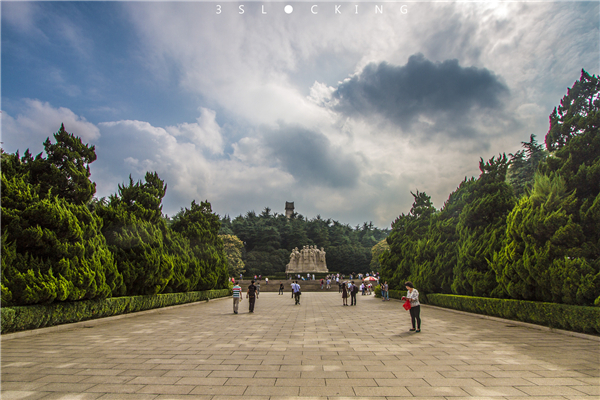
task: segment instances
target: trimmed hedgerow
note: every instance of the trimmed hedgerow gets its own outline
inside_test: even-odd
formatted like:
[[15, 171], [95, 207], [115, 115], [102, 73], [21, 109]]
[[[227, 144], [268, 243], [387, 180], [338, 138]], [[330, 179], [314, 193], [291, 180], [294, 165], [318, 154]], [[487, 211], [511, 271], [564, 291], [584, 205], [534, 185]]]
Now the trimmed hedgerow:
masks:
[[39, 304], [27, 306], [1, 307], [1, 333], [7, 333], [40, 328], [124, 314], [147, 310], [223, 297], [231, 295], [231, 289], [220, 289], [207, 291], [180, 293], [176, 293], [127, 297], [120, 297], [97, 300], [89, 300], [73, 302], [63, 302], [44, 305]]
[[[427, 294], [427, 304], [469, 312], [536, 324], [561, 329], [578, 332], [600, 334], [600, 308], [595, 307], [579, 306], [563, 304], [506, 299], [488, 298], [440, 294]], [[393, 292], [390, 291], [390, 298]]]

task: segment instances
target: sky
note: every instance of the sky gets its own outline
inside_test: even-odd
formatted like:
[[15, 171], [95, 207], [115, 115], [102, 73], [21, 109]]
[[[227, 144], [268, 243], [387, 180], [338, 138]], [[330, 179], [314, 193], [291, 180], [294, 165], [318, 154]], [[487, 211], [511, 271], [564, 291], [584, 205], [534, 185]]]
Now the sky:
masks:
[[599, 2], [180, 2], [1, 2], [1, 147], [8, 152], [43, 152], [43, 142], [65, 124], [65, 129], [96, 148], [97, 159], [90, 167], [98, 198], [117, 193], [119, 183], [142, 179], [147, 171], [156, 171], [168, 186], [162, 213], [173, 215], [193, 201], [209, 200], [215, 213], [232, 217], [267, 208], [283, 214], [286, 201], [295, 203], [295, 211], [309, 218], [329, 218], [354, 226], [367, 221], [386, 229], [399, 214], [409, 212], [415, 191], [426, 192], [439, 209], [464, 178], [479, 175], [478, 160], [516, 152], [533, 133], [542, 144], [548, 128], [548, 116], [584, 70], [597, 76], [600, 68]]

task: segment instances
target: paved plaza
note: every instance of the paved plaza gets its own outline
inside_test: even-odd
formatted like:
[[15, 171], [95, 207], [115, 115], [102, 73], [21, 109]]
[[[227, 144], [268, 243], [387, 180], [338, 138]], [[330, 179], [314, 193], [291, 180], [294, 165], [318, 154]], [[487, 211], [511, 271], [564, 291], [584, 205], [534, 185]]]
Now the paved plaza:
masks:
[[67, 329], [18, 338], [3, 337], [1, 350], [2, 400], [23, 399], [100, 399], [197, 400], [358, 399], [495, 399], [532, 399], [571, 400], [600, 398], [600, 341], [529, 328], [505, 321], [495, 321], [426, 306], [422, 307], [422, 333], [408, 332], [411, 318], [398, 301], [383, 302], [371, 296], [358, 296], [357, 307], [344, 307], [338, 291], [303, 293], [301, 305], [295, 306], [288, 289], [287, 294], [263, 293], [257, 301], [255, 313], [248, 313], [248, 300], [241, 301], [241, 314], [233, 315], [231, 298], [214, 300], [106, 321], [85, 323]]

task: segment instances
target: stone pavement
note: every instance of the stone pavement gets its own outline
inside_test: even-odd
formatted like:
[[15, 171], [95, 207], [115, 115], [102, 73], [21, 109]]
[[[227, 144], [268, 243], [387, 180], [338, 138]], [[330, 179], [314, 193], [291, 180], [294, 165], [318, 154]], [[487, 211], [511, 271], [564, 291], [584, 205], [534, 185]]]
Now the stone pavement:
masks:
[[231, 298], [176, 308], [27, 337], [3, 339], [1, 348], [2, 400], [21, 399], [132, 399], [265, 400], [302, 399], [306, 400], [379, 399], [479, 399], [546, 399], [555, 400], [598, 399], [600, 395], [600, 342], [476, 317], [423, 306], [422, 333], [408, 332], [410, 317], [398, 301], [383, 302], [370, 296], [358, 296], [357, 307], [342, 307], [341, 297], [335, 292], [304, 293], [301, 306], [294, 306], [288, 288], [286, 294], [264, 293], [257, 301], [255, 313], [248, 314], [246, 298], [241, 302], [241, 314], [233, 315]]

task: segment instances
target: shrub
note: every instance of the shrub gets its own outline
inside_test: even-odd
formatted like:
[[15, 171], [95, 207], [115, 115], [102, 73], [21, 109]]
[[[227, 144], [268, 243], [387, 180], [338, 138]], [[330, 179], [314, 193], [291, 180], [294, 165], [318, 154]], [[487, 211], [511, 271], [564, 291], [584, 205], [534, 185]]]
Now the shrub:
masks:
[[91, 300], [26, 306], [6, 307], [1, 308], [2, 333], [14, 332], [58, 325], [130, 313], [158, 308], [201, 301], [231, 295], [231, 289], [221, 289], [197, 292], [161, 294], [155, 295], [111, 298], [100, 300]]
[[469, 312], [499, 317], [518, 321], [527, 322], [550, 327], [585, 333], [600, 333], [600, 309], [596, 307], [590, 307], [551, 303], [514, 300], [438, 294], [429, 294], [426, 299], [427, 304]]

